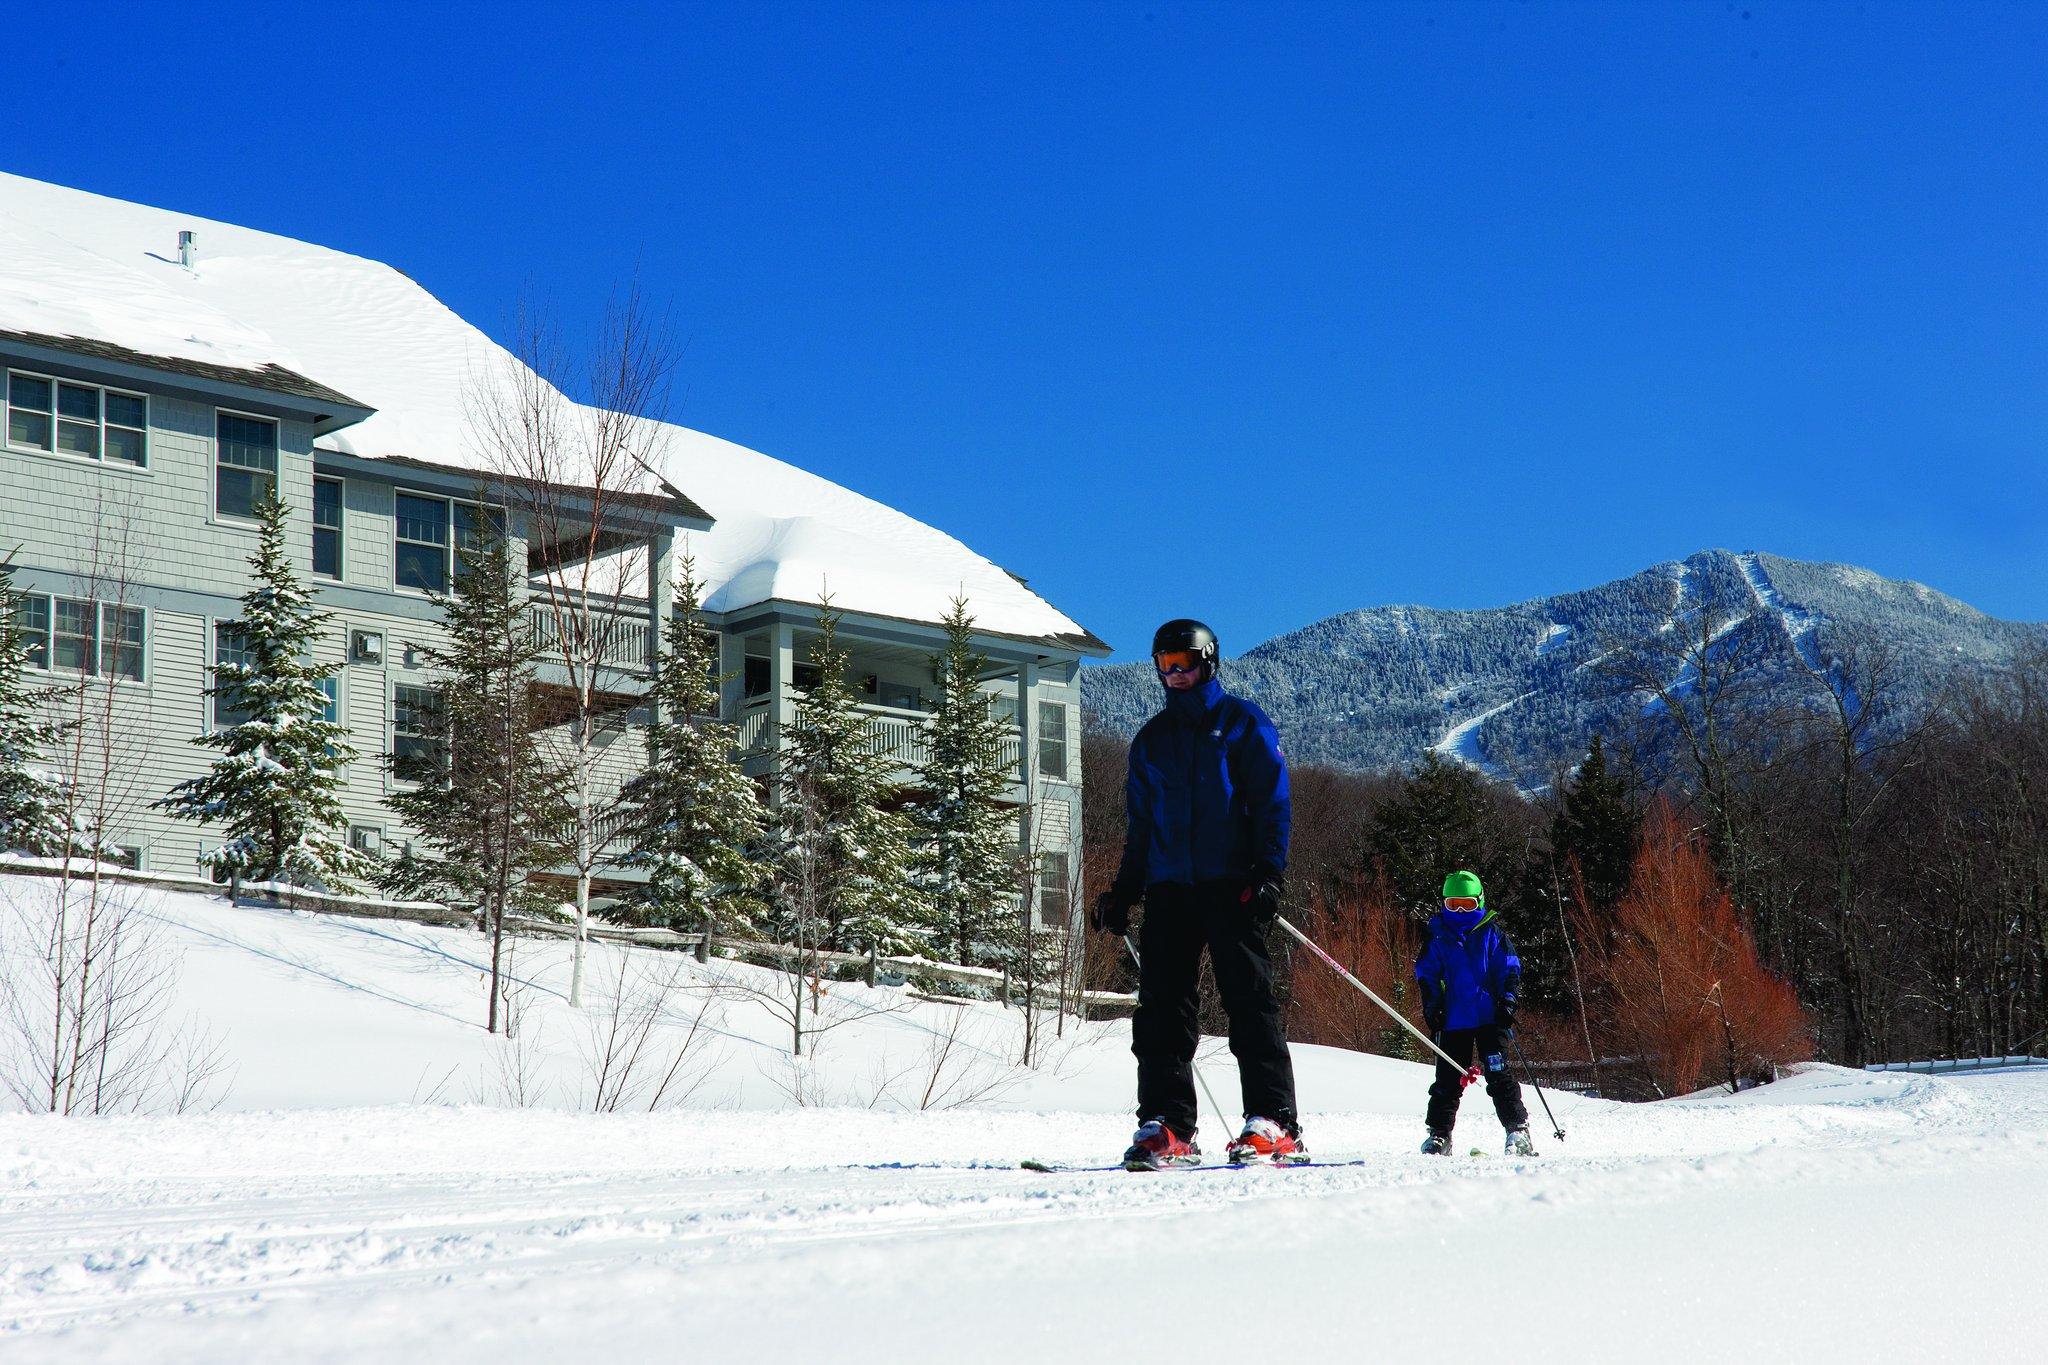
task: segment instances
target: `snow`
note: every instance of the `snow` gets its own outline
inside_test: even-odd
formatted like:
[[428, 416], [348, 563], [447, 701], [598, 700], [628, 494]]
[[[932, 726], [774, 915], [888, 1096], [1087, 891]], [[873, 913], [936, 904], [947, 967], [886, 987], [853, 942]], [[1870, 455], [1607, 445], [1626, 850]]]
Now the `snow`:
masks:
[[1502, 781], [1511, 781], [1510, 777], [1485, 756], [1479, 740], [1479, 731], [1486, 722], [1535, 693], [1525, 692], [1474, 715], [1455, 725], [1432, 748], [1440, 756], [1462, 763], [1491, 778]]
[[1746, 552], [1734, 556], [1758, 605], [1774, 615], [1804, 665], [1815, 673], [1824, 671], [1825, 666], [1820, 654], [1817, 635], [1822, 618], [1807, 610], [1789, 605], [1770, 580], [1757, 552]]
[[[466, 432], [465, 397], [510, 359], [502, 348], [400, 271], [374, 260], [264, 232], [0, 173], [0, 329], [91, 338], [151, 354], [246, 367], [278, 363], [378, 409], [368, 420], [320, 439], [321, 447], [374, 458], [402, 456], [467, 467], [478, 463]], [[693, 537], [708, 610], [724, 612], [772, 599], [813, 603], [827, 579], [841, 609], [936, 622], [955, 594], [966, 594], [982, 630], [1028, 636], [1079, 635], [1082, 628], [1000, 568], [942, 531], [790, 464], [701, 432], [670, 425], [662, 475], [715, 518], [714, 529]], [[178, 232], [194, 230], [198, 254], [191, 270], [177, 263]]]
[[[1553, 1095], [1568, 1138], [1557, 1143], [1537, 1117], [1538, 1159], [1419, 1156], [1424, 1067], [1321, 1049], [1297, 1049], [1312, 1149], [1363, 1164], [1282, 1171], [1034, 1174], [1013, 1168], [1020, 1157], [1098, 1163], [1126, 1140], [1130, 1073], [1124, 1025], [1102, 1024], [996, 1102], [934, 1113], [788, 1105], [770, 1084], [774, 1032], [737, 1001], [725, 1009], [710, 1081], [685, 1108], [626, 1115], [410, 1101], [447, 1066], [456, 1100], [494, 1044], [476, 1028], [478, 938], [451, 930], [262, 910], [142, 889], [183, 952], [182, 1000], [224, 1034], [238, 1068], [229, 1110], [204, 1115], [71, 1119], [0, 1115], [0, 1354], [12, 1364], [132, 1359], [507, 1362], [601, 1359], [812, 1361], [1168, 1359], [1338, 1361], [1438, 1358], [1528, 1361], [2034, 1359], [2039, 1302], [2027, 1277], [2048, 1195], [2048, 1068], [1959, 1079], [1817, 1067], [1763, 1089], [1634, 1107]], [[847, 1004], [871, 1012], [829, 1037], [828, 1084], [852, 1088], [888, 1056], [910, 1057], [952, 1011], [853, 986]], [[566, 978], [563, 946], [522, 944], [519, 969], [545, 997]], [[1468, 1097], [1455, 1145], [1498, 1151], [1499, 1129], [1478, 1094]], [[1015, 1017], [991, 1006], [970, 1010], [982, 1045], [1013, 1040]], [[1201, 1064], [1219, 1095], [1233, 1095], [1230, 1058], [1211, 1039]], [[532, 1013], [561, 1043], [574, 1026], [557, 1001]], [[0, 896], [33, 896], [41, 879], [0, 876]], [[551, 1052], [558, 1080], [573, 1080], [574, 1047]]]

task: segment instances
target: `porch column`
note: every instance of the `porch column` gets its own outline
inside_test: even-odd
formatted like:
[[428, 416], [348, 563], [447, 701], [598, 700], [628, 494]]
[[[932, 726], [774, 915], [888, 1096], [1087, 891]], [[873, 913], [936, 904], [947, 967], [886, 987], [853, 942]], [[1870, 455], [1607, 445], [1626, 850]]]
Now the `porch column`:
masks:
[[662, 639], [673, 613], [674, 583], [674, 537], [672, 529], [663, 528], [648, 540], [647, 592], [649, 628], [651, 632], [647, 659], [641, 662], [651, 675], [660, 651]]
[[1035, 657], [1024, 660], [1018, 668], [1017, 701], [1019, 728], [1020, 771], [1024, 802], [1023, 830], [1025, 837], [1023, 853], [1027, 863], [1027, 915], [1035, 915], [1037, 839], [1037, 749], [1038, 726], [1035, 711], [1035, 692], [1038, 679], [1038, 664]]
[[740, 720], [744, 704], [745, 638], [721, 628], [718, 637], [719, 704], [721, 721], [736, 723]]
[[774, 747], [779, 750], [783, 736], [794, 720], [796, 700], [793, 682], [794, 650], [794, 626], [784, 620], [772, 626], [771, 645], [771, 707], [774, 729]]

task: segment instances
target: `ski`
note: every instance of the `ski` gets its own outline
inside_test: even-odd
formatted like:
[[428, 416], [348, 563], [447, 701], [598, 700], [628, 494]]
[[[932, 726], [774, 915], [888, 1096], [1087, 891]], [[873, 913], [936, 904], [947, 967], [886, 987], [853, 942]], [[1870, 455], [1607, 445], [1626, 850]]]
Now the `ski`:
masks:
[[[1322, 1168], [1356, 1167], [1372, 1164], [1368, 1159], [1329, 1161], [1317, 1160], [1284, 1164], [1268, 1163], [1217, 1164], [1166, 1166], [1155, 1171], [1143, 1170], [1130, 1172], [1134, 1174], [1162, 1174], [1175, 1171], [1194, 1172], [1238, 1171], [1261, 1169]], [[1087, 1166], [1048, 1162], [1035, 1159], [1026, 1159], [1019, 1162], [1019, 1169], [1039, 1174], [1067, 1174], [1121, 1172], [1128, 1170], [1122, 1163], [1098, 1166]]]

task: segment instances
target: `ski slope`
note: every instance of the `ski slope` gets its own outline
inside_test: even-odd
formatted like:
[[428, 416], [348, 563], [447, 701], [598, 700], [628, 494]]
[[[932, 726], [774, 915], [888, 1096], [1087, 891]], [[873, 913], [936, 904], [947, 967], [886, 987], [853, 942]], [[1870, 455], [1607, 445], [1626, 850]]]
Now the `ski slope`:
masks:
[[[566, 1010], [535, 1004], [527, 1020], [559, 1029], [551, 1108], [477, 1104], [492, 1046], [472, 1024], [474, 941], [453, 931], [227, 908], [197, 897], [143, 893], [182, 957], [183, 1003], [215, 1022], [239, 1069], [227, 1106], [213, 1114], [64, 1120], [0, 1114], [0, 1358], [12, 1362], [112, 1360], [760, 1361], [1085, 1360], [1859, 1361], [2036, 1359], [2040, 1313], [2030, 1267], [2048, 1200], [2048, 1079], [2036, 1071], [1958, 1079], [1815, 1068], [1765, 1090], [1634, 1107], [1562, 1098], [1563, 1144], [1537, 1122], [1541, 1158], [1426, 1159], [1415, 1152], [1425, 1069], [1386, 1059], [1300, 1049], [1308, 1138], [1319, 1156], [1365, 1163], [1284, 1171], [1029, 1174], [1019, 1158], [1093, 1164], [1126, 1141], [1129, 1063], [1119, 1027], [1091, 1030], [996, 1099], [940, 1113], [864, 1106], [857, 1089], [959, 1015], [852, 987], [861, 1014], [831, 1035], [818, 1067], [842, 1104], [794, 1108], [774, 1083], [772, 1029], [739, 1001], [724, 1002], [705, 1083], [686, 1106], [630, 1115], [574, 1112], [578, 1062]], [[1467, 1100], [1457, 1146], [1498, 1150], [1499, 1129], [1479, 1095]], [[1015, 1018], [983, 1006], [974, 1045], [1001, 1056]], [[538, 991], [559, 982], [553, 948], [521, 955]], [[436, 1104], [411, 1102], [419, 1074], [458, 1068]], [[1225, 1101], [1235, 1088], [1227, 1053], [1202, 1062]], [[24, 897], [24, 878], [0, 878], [0, 896]]]

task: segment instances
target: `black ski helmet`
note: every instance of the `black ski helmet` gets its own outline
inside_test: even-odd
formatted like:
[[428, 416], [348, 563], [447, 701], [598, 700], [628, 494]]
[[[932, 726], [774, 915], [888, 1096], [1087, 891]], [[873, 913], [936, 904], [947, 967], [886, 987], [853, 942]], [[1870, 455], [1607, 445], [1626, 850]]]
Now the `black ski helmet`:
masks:
[[1159, 627], [1153, 638], [1151, 653], [1155, 659], [1162, 653], [1184, 650], [1191, 651], [1204, 661], [1210, 678], [1218, 676], [1220, 658], [1218, 642], [1213, 631], [1199, 620], [1180, 618], [1168, 622]]

